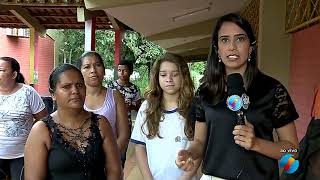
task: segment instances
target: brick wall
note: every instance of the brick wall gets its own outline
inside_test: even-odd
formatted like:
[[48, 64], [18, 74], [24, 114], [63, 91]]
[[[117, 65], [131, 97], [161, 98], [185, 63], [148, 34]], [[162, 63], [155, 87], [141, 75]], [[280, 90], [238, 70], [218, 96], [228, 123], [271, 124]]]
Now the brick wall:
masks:
[[290, 78], [289, 85], [290, 89], [289, 90], [297, 109], [300, 116], [299, 120], [296, 121], [297, 130], [299, 139], [300, 139], [305, 135], [306, 129], [308, 125], [311, 118], [311, 109], [314, 97], [314, 90], [316, 86], [320, 84], [320, 59], [319, 55], [320, 47], [320, 24], [317, 24], [303, 30], [297, 32], [293, 34], [292, 38], [291, 61]]
[[[30, 81], [29, 72], [29, 61], [30, 43], [29, 38], [12, 36], [7, 36], [4, 28], [0, 28], [0, 56], [10, 56], [16, 59], [19, 63], [21, 67], [21, 71], [25, 78], [28, 85]], [[48, 95], [48, 78], [49, 74], [54, 66], [54, 40], [48, 36], [44, 38], [39, 37], [39, 69], [38, 67], [39, 73], [39, 80], [37, 89], [40, 95]]]
[[38, 92], [42, 95], [49, 95], [48, 88], [48, 80], [50, 73], [54, 67], [54, 40], [48, 36], [45, 38], [39, 38], [39, 68], [38, 66], [39, 73]]
[[29, 38], [18, 37], [14, 36], [7, 36], [6, 33], [5, 29], [1, 28], [0, 29], [0, 56], [9, 56], [15, 58], [19, 63], [21, 67], [21, 71], [25, 78], [27, 83], [29, 83], [30, 78], [29, 77], [29, 49], [30, 45], [29, 42]]

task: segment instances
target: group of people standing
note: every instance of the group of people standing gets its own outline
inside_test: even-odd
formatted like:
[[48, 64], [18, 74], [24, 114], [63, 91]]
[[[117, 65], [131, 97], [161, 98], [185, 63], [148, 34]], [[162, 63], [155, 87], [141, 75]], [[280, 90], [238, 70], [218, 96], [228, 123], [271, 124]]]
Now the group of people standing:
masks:
[[[129, 140], [133, 143], [138, 166], [144, 179], [149, 180], [166, 180], [171, 179], [192, 180], [197, 179], [197, 169], [202, 163], [202, 180], [211, 179], [258, 179], [275, 180], [279, 179], [279, 170], [277, 160], [282, 157], [281, 149], [298, 149], [298, 141], [294, 121], [299, 117], [285, 87], [278, 81], [262, 73], [257, 66], [257, 53], [256, 40], [250, 24], [238, 14], [227, 14], [219, 19], [213, 33], [210, 52], [205, 71], [199, 89], [195, 90], [186, 61], [182, 57], [168, 53], [153, 63], [149, 85], [144, 96], [145, 100], [142, 104], [138, 88], [128, 80], [134, 69], [131, 63], [123, 61], [118, 66], [119, 79], [112, 82], [108, 88], [102, 85], [105, 69], [102, 57], [97, 52], [85, 52], [79, 59], [77, 65], [63, 64], [53, 70], [49, 78], [49, 90], [57, 108], [52, 114], [47, 114], [44, 104], [36, 91], [23, 83], [19, 65], [13, 58], [1, 57], [0, 62], [0, 173], [9, 173], [12, 180], [22, 179], [24, 173], [25, 180], [56, 179], [123, 179], [122, 169], [124, 165], [126, 151]], [[244, 112], [245, 124], [238, 124], [234, 113], [227, 108], [226, 102], [227, 96], [226, 77], [236, 72], [242, 76], [246, 93], [250, 98], [249, 108]], [[132, 132], [131, 110], [138, 111]], [[273, 140], [273, 129], [278, 134], [278, 141]]]
[[131, 128], [128, 120], [130, 116], [127, 109], [138, 109], [141, 101], [139, 89], [130, 82], [129, 78], [133, 70], [129, 63], [124, 61], [119, 64], [119, 79], [115, 81], [121, 87], [120, 91], [127, 92], [122, 95], [116, 88], [106, 87], [102, 85], [105, 69], [101, 56], [95, 52], [85, 52], [79, 59], [77, 65], [65, 64], [59, 66], [52, 71], [49, 78], [49, 90], [55, 105], [55, 111], [49, 115], [40, 96], [32, 87], [25, 84], [24, 79], [20, 71], [20, 64], [12, 57], [0, 57], [0, 96], [1, 100], [0, 107], [0, 179], [6, 179], [9, 175], [11, 180], [31, 179], [119, 179], [123, 176], [121, 170], [124, 166], [126, 150], [129, 140]]

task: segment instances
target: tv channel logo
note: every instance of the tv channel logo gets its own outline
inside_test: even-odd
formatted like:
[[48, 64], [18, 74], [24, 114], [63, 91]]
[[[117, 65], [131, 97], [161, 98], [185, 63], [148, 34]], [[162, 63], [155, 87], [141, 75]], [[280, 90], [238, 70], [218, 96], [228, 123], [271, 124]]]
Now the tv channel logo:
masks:
[[293, 173], [298, 169], [299, 165], [299, 161], [294, 159], [292, 154], [287, 154], [283, 156], [282, 156], [280, 160], [280, 167], [283, 168], [286, 173], [291, 174]]

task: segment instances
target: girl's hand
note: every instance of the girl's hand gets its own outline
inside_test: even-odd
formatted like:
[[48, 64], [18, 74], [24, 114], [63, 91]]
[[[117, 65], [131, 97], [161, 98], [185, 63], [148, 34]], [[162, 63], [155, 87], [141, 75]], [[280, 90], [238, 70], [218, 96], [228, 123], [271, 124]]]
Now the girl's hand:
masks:
[[179, 168], [185, 171], [189, 171], [193, 169], [194, 165], [194, 164], [191, 154], [188, 150], [182, 150], [178, 152], [178, 155], [176, 160], [175, 161], [176, 164], [178, 168]]
[[254, 126], [245, 119], [245, 125], [238, 125], [234, 127], [234, 131], [233, 132], [235, 143], [248, 150], [252, 150], [255, 145], [256, 139], [254, 131]]

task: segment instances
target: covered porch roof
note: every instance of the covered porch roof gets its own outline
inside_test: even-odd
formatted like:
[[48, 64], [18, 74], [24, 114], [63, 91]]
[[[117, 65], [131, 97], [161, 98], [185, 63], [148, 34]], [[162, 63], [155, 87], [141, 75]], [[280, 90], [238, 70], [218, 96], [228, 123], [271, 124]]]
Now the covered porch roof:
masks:
[[[40, 34], [44, 35], [47, 28], [48, 29], [85, 29], [85, 20], [90, 17], [94, 16], [96, 20], [96, 29], [112, 29], [116, 26], [124, 25], [115, 20], [112, 16], [106, 14], [104, 10], [87, 11], [84, 4], [83, 0], [2, 0], [0, 3], [0, 27], [7, 28], [28, 28], [32, 27], [36, 29]], [[127, 28], [125, 25], [124, 27], [126, 30]]]
[[234, 12], [241, 12], [252, 0], [196, 0], [198, 1], [191, 0], [129, 0], [131, 1], [123, 0], [84, 0], [86, 8], [90, 10], [102, 10], [116, 18], [134, 30], [140, 33], [148, 39], [158, 44], [169, 52], [176, 53], [185, 57], [189, 60], [206, 60], [210, 46], [211, 34], [218, 17], [227, 13]]

